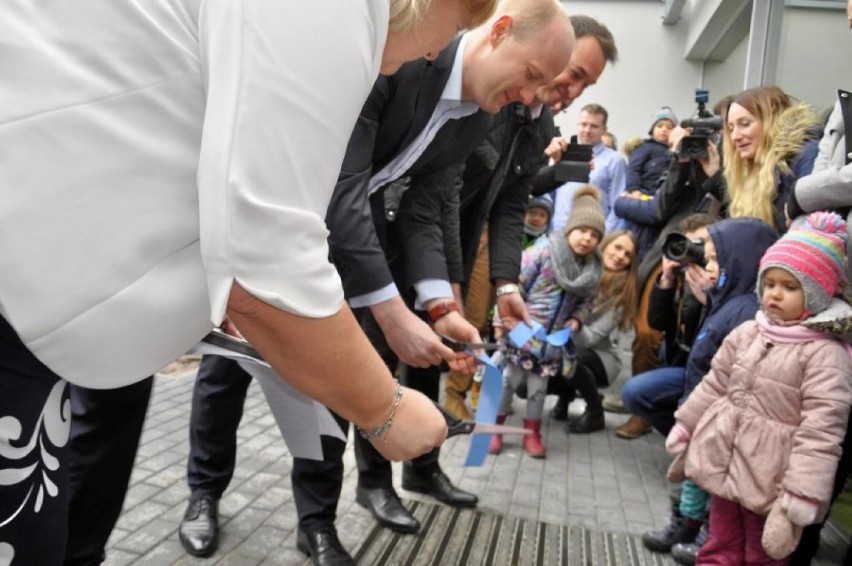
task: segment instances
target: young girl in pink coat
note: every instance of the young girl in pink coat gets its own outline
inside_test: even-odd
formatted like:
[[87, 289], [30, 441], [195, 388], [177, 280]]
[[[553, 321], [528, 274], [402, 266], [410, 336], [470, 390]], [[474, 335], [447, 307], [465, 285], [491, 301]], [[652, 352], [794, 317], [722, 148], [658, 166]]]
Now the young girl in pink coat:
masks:
[[676, 413], [677, 422], [666, 440], [666, 448], [677, 457], [669, 473], [673, 479], [684, 474], [711, 494], [709, 538], [698, 554], [696, 565], [787, 564], [786, 557], [795, 549], [802, 527], [820, 521], [829, 507], [834, 478], [852, 400], [852, 349], [832, 335], [808, 328], [808, 320], [828, 309], [852, 312], [851, 308], [834, 296], [843, 280], [846, 237], [846, 224], [837, 214], [820, 212], [812, 215], [768, 249], [761, 261], [757, 289], [762, 306], [755, 319], [739, 326], [726, 338], [713, 360], [711, 370]]

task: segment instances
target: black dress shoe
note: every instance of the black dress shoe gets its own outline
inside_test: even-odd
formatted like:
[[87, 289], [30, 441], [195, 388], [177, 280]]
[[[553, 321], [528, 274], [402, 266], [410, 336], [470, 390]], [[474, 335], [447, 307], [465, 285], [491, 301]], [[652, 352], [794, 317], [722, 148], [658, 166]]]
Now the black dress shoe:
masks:
[[356, 563], [350, 554], [345, 550], [338, 537], [336, 530], [333, 526], [327, 529], [306, 533], [299, 529], [297, 536], [297, 549], [309, 556], [315, 566], [354, 566]]
[[179, 538], [185, 550], [191, 555], [201, 557], [208, 557], [216, 551], [219, 541], [218, 500], [209, 496], [191, 497], [188, 506], [179, 528]]
[[356, 499], [357, 503], [369, 510], [379, 523], [397, 532], [406, 534], [418, 532], [420, 524], [402, 504], [394, 490], [390, 488], [378, 488], [370, 489], [359, 486], [356, 491]]
[[454, 486], [446, 475], [439, 469], [426, 476], [419, 474], [409, 467], [403, 466], [402, 487], [406, 490], [430, 495], [439, 501], [448, 505], [459, 507], [475, 507], [478, 502], [478, 496], [464, 491]]

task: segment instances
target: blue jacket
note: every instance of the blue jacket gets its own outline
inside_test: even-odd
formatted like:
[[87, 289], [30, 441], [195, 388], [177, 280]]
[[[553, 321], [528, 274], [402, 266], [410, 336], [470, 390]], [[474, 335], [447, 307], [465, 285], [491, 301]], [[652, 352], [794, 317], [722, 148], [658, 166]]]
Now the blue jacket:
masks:
[[682, 403], [710, 370], [712, 359], [725, 337], [736, 327], [755, 316], [759, 306], [755, 291], [759, 262], [764, 253], [778, 238], [774, 228], [759, 220], [752, 218], [735, 218], [724, 220], [710, 226], [709, 231], [715, 246], [720, 271], [716, 285], [707, 291], [707, 314], [694, 342], [686, 365], [684, 391]]
[[649, 138], [630, 153], [627, 169], [626, 188], [628, 192], [637, 189], [648, 195], [652, 195], [656, 190], [662, 175], [666, 172], [669, 161], [669, 150], [667, 145]]

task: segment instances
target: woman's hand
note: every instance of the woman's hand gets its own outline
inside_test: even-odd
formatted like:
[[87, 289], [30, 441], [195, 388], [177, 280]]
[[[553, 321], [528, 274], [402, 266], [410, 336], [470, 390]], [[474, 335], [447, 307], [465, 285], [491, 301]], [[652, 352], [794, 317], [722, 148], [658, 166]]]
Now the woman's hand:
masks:
[[[403, 393], [392, 421], [386, 433], [380, 437], [370, 439], [371, 444], [387, 459], [393, 461], [408, 460], [425, 453], [442, 444], [447, 434], [446, 420], [433, 402], [420, 392], [403, 387]], [[385, 423], [376, 423], [375, 427], [381, 426]], [[389, 405], [388, 414], [391, 410]]]
[[721, 161], [716, 144], [711, 141], [708, 141], [707, 146], [707, 157], [698, 159], [707, 177], [712, 177], [721, 169]]

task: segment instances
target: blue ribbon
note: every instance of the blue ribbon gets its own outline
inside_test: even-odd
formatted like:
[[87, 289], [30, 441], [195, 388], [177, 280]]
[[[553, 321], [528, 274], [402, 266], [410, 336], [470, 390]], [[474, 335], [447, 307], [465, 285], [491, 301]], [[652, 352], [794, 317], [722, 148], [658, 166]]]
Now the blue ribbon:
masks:
[[[503, 387], [502, 371], [484, 353], [476, 357], [485, 367], [475, 419], [476, 423], [491, 424], [496, 423], [499, 403]], [[546, 336], [541, 324], [534, 322], [532, 327], [521, 321], [508, 334], [508, 338], [513, 347], [520, 348], [534, 336], [554, 346], [560, 347], [565, 345], [570, 339], [572, 332], [570, 327], [562, 329]], [[476, 433], [472, 436], [467, 458], [464, 465], [470, 467], [483, 465], [487, 456], [490, 442], [491, 434]]]

